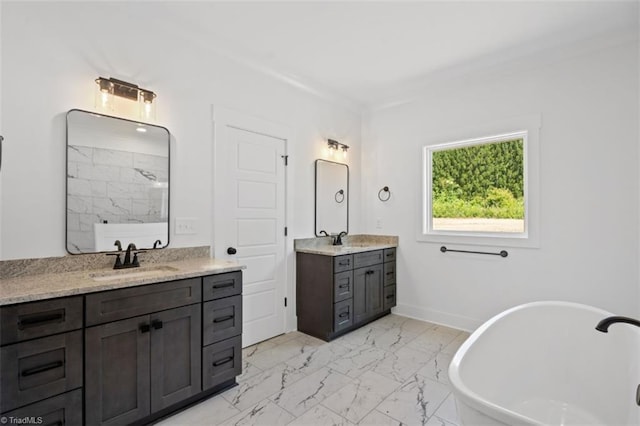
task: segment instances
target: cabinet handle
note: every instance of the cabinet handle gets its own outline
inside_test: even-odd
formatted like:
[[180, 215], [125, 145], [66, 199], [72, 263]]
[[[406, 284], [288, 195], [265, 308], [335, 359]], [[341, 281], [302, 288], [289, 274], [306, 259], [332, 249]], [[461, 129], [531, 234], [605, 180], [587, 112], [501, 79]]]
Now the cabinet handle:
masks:
[[215, 362], [213, 362], [213, 366], [216, 367], [227, 363], [232, 361], [233, 360], [233, 356], [229, 356], [229, 357], [223, 359]]
[[141, 333], [145, 333], [150, 331], [150, 325], [148, 324], [141, 324], [139, 327], [139, 329]]
[[50, 314], [37, 315], [20, 319], [19, 318], [18, 325], [19, 329], [23, 330], [22, 329], [39, 326], [55, 322], [61, 322], [65, 320], [64, 311]]
[[44, 365], [25, 370], [21, 372], [21, 376], [24, 377], [30, 376], [50, 370], [58, 368], [63, 366], [65, 364], [61, 361], [55, 361], [57, 362], [52, 362]]
[[386, 275], [388, 276], [389, 275], [393, 275], [394, 271], [390, 271], [392, 272], [387, 272]]
[[338, 264], [340, 266], [347, 266], [351, 263], [348, 261], [339, 261]]
[[365, 274], [370, 275], [374, 273], [374, 272], [373, 270], [369, 270], [365, 272], [367, 273]]
[[341, 289], [350, 287], [349, 286], [348, 284], [341, 284], [343, 285], [339, 285], [340, 290]]
[[339, 318], [344, 318], [349, 316], [349, 313], [348, 312], [344, 312], [338, 315]]
[[234, 286], [234, 281], [233, 281], [225, 283], [215, 285], [211, 288], [215, 289], [218, 289], [230, 287]]
[[395, 295], [388, 295], [387, 294], [386, 299], [391, 299], [395, 297]]
[[234, 315], [227, 315], [227, 316], [215, 318], [213, 321], [213, 323], [218, 323], [227, 321], [234, 318]]
[[163, 327], [163, 322], [160, 320], [156, 320], [152, 321], [151, 325], [155, 330], [162, 329]]
[[393, 255], [393, 253], [388, 253], [384, 256], [388, 257], [392, 257]]

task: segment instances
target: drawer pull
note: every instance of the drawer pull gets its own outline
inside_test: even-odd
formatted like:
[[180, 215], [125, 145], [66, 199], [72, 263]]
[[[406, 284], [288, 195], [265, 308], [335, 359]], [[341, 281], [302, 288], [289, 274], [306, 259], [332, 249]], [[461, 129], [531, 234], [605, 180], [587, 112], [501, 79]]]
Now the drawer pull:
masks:
[[219, 317], [214, 319], [213, 322], [214, 323], [218, 323], [227, 321], [234, 318], [234, 315], [226, 315], [228, 316]]
[[338, 264], [340, 266], [347, 266], [351, 263], [348, 260], [346, 261], [339, 261]]
[[57, 362], [53, 362], [37, 367], [36, 367], [22, 371], [21, 374], [22, 377], [25, 377], [33, 375], [54, 369], [58, 368], [63, 366], [65, 364], [61, 361], [55, 361]]
[[139, 329], [141, 333], [145, 333], [150, 331], [150, 325], [148, 324], [141, 324], [139, 327]]
[[163, 327], [163, 322], [160, 320], [154, 320], [151, 325], [155, 330], [162, 329]]
[[387, 276], [392, 275], [393, 275], [394, 272], [392, 270], [391, 272], [387, 272], [386, 274]]
[[220, 289], [234, 286], [234, 281], [224, 283], [215, 285], [211, 288], [216, 289]]
[[367, 270], [366, 273], [366, 275], [370, 275], [374, 273], [374, 271], [372, 270]]
[[63, 322], [65, 317], [63, 312], [58, 312], [58, 313], [39, 315], [21, 319], [18, 322], [19, 329], [23, 329], [42, 325], [57, 322]]
[[386, 299], [391, 299], [395, 297], [395, 295], [388, 295], [387, 294]]
[[349, 316], [349, 313], [348, 312], [344, 312], [338, 315], [339, 318], [344, 318]]
[[215, 362], [213, 362], [213, 366], [216, 367], [227, 363], [232, 361], [233, 360], [233, 356], [230, 356], [228, 357]]
[[339, 285], [340, 290], [341, 289], [350, 287], [349, 286], [349, 284], [341, 284], [343, 285]]
[[386, 257], [392, 257], [393, 255], [393, 253], [388, 253], [387, 252]]

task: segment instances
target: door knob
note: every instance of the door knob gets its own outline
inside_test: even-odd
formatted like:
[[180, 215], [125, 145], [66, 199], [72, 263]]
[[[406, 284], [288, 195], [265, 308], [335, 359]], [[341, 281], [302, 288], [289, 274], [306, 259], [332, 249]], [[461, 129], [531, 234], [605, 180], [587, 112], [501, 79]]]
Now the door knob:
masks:
[[236, 254], [237, 252], [236, 248], [232, 247], [228, 247], [227, 252], [227, 254], [232, 255]]

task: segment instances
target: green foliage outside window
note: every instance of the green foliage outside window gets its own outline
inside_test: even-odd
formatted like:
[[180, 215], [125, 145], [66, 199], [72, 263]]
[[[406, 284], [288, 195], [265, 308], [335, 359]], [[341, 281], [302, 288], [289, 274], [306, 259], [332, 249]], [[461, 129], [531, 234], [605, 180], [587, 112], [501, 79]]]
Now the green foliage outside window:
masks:
[[432, 152], [433, 206], [433, 218], [481, 218], [524, 219], [524, 211], [523, 139], [437, 151]]

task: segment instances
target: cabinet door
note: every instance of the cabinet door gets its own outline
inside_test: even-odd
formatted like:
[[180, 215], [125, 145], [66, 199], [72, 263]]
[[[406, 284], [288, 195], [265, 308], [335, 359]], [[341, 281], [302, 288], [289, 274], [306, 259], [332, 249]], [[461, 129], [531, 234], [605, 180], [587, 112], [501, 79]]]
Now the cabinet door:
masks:
[[354, 270], [354, 289], [353, 302], [354, 324], [357, 324], [367, 320], [383, 311], [383, 270], [382, 263], [367, 267]]
[[116, 425], [127, 424], [150, 414], [150, 402], [149, 398], [150, 382], [149, 368], [150, 340], [149, 316], [142, 316], [88, 328], [85, 332], [85, 405], [86, 423], [92, 425]]
[[353, 321], [355, 325], [362, 322], [367, 319], [367, 292], [366, 279], [368, 275], [368, 268], [360, 268], [353, 271]]
[[383, 285], [384, 287], [383, 270], [383, 264], [378, 264], [367, 268], [371, 273], [367, 275], [367, 306], [368, 316], [371, 317], [379, 314], [384, 311]]
[[155, 412], [196, 394], [201, 391], [201, 304], [196, 304], [157, 313], [151, 315], [151, 411]]

